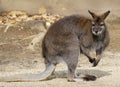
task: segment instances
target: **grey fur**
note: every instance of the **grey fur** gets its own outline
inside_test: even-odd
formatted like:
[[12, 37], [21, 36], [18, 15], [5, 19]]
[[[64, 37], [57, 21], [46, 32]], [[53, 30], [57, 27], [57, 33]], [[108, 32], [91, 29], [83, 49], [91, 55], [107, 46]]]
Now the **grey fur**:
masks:
[[[87, 17], [82, 17], [78, 15], [74, 15], [66, 17], [63, 17], [65, 18], [59, 20], [52, 25], [47, 32], [43, 40], [42, 46], [43, 52], [43, 56], [45, 60], [45, 64], [47, 65], [52, 64], [56, 65], [57, 64], [61, 61], [59, 60], [64, 60], [66, 63], [68, 67], [68, 81], [74, 81], [75, 72], [77, 65], [78, 61], [78, 57], [80, 53], [82, 53], [87, 56], [90, 62], [93, 63], [93, 66], [96, 66], [100, 60], [101, 59], [101, 55], [104, 49], [108, 46], [109, 42], [109, 33], [108, 33], [106, 25], [103, 18], [104, 18], [103, 16], [107, 17], [106, 16], [108, 15], [108, 11], [107, 13], [104, 13], [104, 15], [98, 16], [93, 13], [91, 13], [90, 11], [88, 12], [92, 15], [93, 19], [85, 18]], [[100, 27], [101, 22], [104, 23], [104, 28], [100, 34], [94, 34], [92, 30], [92, 22], [94, 22], [96, 27], [95, 31], [96, 30]], [[96, 52], [96, 58], [92, 58], [89, 54], [89, 53], [91, 49], [94, 49]]]

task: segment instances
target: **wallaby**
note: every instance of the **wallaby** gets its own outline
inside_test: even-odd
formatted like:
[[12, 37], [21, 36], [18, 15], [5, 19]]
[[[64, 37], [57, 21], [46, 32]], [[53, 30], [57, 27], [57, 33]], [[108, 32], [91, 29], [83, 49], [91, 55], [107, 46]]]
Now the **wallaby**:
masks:
[[[101, 55], [105, 48], [108, 46], [109, 42], [109, 35], [105, 22], [106, 17], [109, 15], [110, 11], [108, 11], [101, 15], [97, 15], [94, 13], [90, 11], [88, 11], [92, 17], [92, 19], [86, 17], [82, 17], [78, 15], [74, 15], [65, 17], [57, 21], [53, 24], [51, 26], [44, 37], [42, 44], [42, 52], [44, 59], [46, 67], [46, 69], [43, 73], [39, 74], [31, 74], [17, 75], [4, 78], [0, 79], [3, 81], [36, 81], [45, 80], [54, 72], [56, 65], [62, 61], [63, 61], [67, 64], [68, 70], [68, 81], [76, 81], [76, 78], [80, 78], [75, 75], [76, 74], [75, 72], [78, 62], [78, 56], [82, 53], [86, 56], [87, 56], [90, 62], [93, 63], [93, 66], [96, 66], [99, 62], [101, 58]], [[95, 80], [96, 78], [95, 76], [86, 75], [82, 78], [84, 79], [89, 80]], [[96, 52], [96, 58], [92, 58], [89, 54], [89, 53], [91, 49], [94, 49]]]

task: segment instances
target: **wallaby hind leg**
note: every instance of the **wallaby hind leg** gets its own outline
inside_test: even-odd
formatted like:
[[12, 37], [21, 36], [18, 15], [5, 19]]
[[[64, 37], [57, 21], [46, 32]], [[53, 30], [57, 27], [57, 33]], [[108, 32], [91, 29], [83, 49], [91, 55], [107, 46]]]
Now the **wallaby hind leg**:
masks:
[[75, 81], [74, 79], [76, 75], [75, 74], [76, 69], [78, 62], [79, 50], [74, 50], [70, 52], [68, 56], [64, 58], [65, 61], [67, 65], [68, 69], [68, 81], [72, 82], [76, 82]]
[[70, 64], [69, 62], [68, 67], [68, 81], [73, 82], [75, 82], [74, 77], [75, 79], [75, 72], [77, 65], [77, 64], [70, 63], [72, 64]]

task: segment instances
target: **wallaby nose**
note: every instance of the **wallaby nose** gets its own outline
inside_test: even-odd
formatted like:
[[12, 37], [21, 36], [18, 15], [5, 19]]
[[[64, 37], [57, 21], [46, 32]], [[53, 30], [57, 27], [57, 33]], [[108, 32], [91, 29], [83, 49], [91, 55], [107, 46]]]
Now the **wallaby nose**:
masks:
[[98, 31], [95, 31], [95, 33], [98, 33]]

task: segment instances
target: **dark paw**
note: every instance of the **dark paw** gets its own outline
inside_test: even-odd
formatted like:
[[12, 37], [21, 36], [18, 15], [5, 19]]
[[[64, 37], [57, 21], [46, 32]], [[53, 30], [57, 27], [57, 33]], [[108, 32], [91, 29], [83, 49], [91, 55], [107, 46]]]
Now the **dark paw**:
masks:
[[93, 67], [96, 67], [98, 64], [100, 62], [95, 60], [93, 64]]
[[95, 58], [93, 58], [89, 59], [89, 61], [90, 63], [94, 63], [95, 62]]

